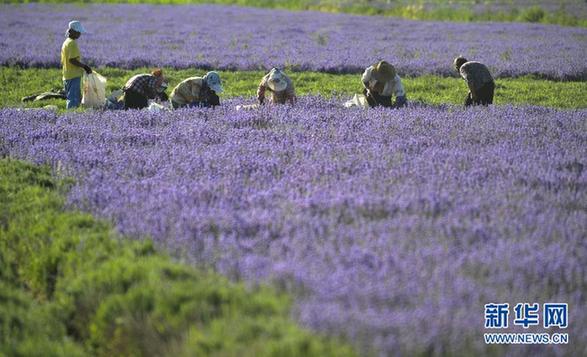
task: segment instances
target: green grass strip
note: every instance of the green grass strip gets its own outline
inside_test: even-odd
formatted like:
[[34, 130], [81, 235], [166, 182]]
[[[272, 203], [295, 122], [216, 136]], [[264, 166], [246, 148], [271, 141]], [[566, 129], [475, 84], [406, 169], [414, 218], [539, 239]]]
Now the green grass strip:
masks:
[[565, 8], [565, 1], [560, 2], [557, 10], [551, 11], [543, 9], [540, 5], [528, 6], [514, 6], [498, 11], [493, 5], [500, 1], [484, 1], [485, 8], [475, 11], [470, 7], [479, 1], [463, 1], [459, 4], [454, 2], [448, 3], [444, 0], [427, 0], [395, 1], [391, 6], [388, 1], [357, 0], [351, 1], [323, 0], [185, 0], [32, 0], [2, 0], [6, 3], [38, 2], [43, 3], [61, 3], [65, 2], [83, 4], [93, 3], [168, 4], [182, 5], [187, 4], [210, 4], [235, 5], [292, 10], [314, 10], [326, 12], [338, 12], [362, 15], [376, 15], [402, 17], [408, 19], [423, 20], [467, 22], [487, 21], [506, 22], [524, 22], [554, 24], [569, 26], [587, 27], [587, 19], [576, 16]]
[[211, 272], [206, 272], [174, 262], [169, 257], [156, 252], [149, 241], [134, 241], [118, 236], [107, 223], [96, 220], [87, 214], [64, 210], [64, 195], [72, 182], [53, 179], [49, 168], [4, 158], [0, 160], [0, 295], [0, 356], [311, 356], [349, 356], [354, 354], [348, 346], [301, 329], [290, 320], [290, 298], [267, 287], [248, 288]]
[[[546, 80], [529, 77], [498, 79], [494, 103], [498, 105], [512, 104], [519, 105], [526, 104], [568, 109], [587, 107], [587, 82], [563, 82]], [[50, 104], [56, 105], [61, 109], [65, 109], [65, 101], [56, 100], [22, 103], [20, 98], [55, 88], [62, 88], [61, 73], [60, 69], [40, 69], [36, 68], [24, 69], [13, 67], [0, 67], [0, 84], [4, 94], [0, 99], [0, 107], [13, 107], [17, 106], [40, 107]], [[467, 91], [466, 84], [460, 78], [432, 76], [402, 78], [409, 100], [432, 104], [463, 104]], [[333, 74], [313, 72], [289, 72], [295, 84], [298, 95], [321, 95], [327, 97], [336, 97], [343, 101], [351, 98], [353, 94], [361, 92], [360, 74]], [[225, 91], [221, 98], [240, 96], [254, 99], [258, 83], [264, 74], [260, 71], [220, 71], [224, 83]], [[126, 70], [111, 68], [97, 68], [96, 70], [108, 78], [108, 93], [123, 86], [127, 79], [135, 74], [148, 72], [149, 69]], [[204, 70], [178, 70], [165, 68], [164, 72], [170, 82], [169, 95], [174, 86], [187, 77], [206, 74]]]

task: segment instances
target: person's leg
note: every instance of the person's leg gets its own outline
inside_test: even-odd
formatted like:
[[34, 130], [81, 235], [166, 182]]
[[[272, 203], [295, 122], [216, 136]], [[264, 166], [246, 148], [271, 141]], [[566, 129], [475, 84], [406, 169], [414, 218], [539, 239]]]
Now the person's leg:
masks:
[[493, 83], [487, 83], [481, 87], [477, 92], [477, 99], [478, 97], [476, 104], [487, 106], [488, 104], [492, 104], [493, 98], [493, 91], [494, 87]]
[[66, 109], [73, 109], [79, 107], [81, 100], [81, 77], [76, 77], [78, 78], [73, 78], [68, 80], [64, 80], [64, 87], [66, 94]]
[[481, 99], [481, 104], [485, 105], [486, 106], [492, 104], [493, 104], [494, 93], [495, 85], [492, 81], [483, 87], [483, 93], [480, 99]]
[[125, 92], [125, 108], [130, 109], [142, 109], [148, 107], [148, 99], [139, 93], [138, 93], [134, 91], [130, 90]]
[[72, 93], [73, 103], [74, 107], [79, 107], [81, 103], [82, 96], [81, 95], [81, 77], [78, 77], [71, 80], [73, 81], [72, 85]]
[[125, 109], [136, 109], [136, 106], [134, 100], [135, 98], [132, 91], [126, 91], [124, 95], [124, 103]]
[[384, 107], [393, 107], [392, 100], [392, 96], [383, 96], [376, 93], [373, 93], [373, 95], [378, 104], [383, 106]]
[[475, 89], [475, 91], [471, 91], [471, 95], [472, 105], [476, 106], [482, 104], [483, 92], [483, 87], [481, 88]]
[[396, 100], [394, 104], [394, 108], [400, 108], [406, 106], [407, 106], [407, 100], [406, 96], [398, 96], [400, 97], [396, 97]]
[[464, 102], [465, 107], [467, 107], [473, 105], [473, 102], [471, 92], [468, 92], [468, 93], [465, 99], [465, 104]]
[[375, 94], [375, 98], [379, 103], [380, 104], [386, 108], [390, 108], [393, 107], [393, 103], [391, 101], [391, 96]]

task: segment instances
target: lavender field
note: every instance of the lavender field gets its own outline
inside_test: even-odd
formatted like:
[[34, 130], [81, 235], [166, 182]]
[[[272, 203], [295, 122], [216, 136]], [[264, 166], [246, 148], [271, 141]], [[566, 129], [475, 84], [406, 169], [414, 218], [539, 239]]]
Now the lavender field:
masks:
[[90, 5], [86, 6], [29, 4], [17, 6], [0, 5], [0, 64], [45, 67], [59, 67], [59, 49], [64, 37], [65, 24], [73, 18], [80, 19], [93, 34], [85, 36], [79, 41], [82, 52], [92, 65], [132, 68], [155, 65], [179, 68], [197, 67], [242, 70], [269, 68], [274, 66], [289, 67], [296, 70], [313, 70], [339, 73], [360, 72], [368, 64], [384, 58], [395, 63], [401, 74], [413, 76], [425, 74], [453, 75], [452, 58], [462, 55], [487, 63], [498, 78], [533, 74], [552, 79], [587, 79], [587, 29], [516, 23], [456, 23], [411, 21], [391, 18], [310, 12], [296, 12], [223, 6], [208, 6]]
[[[200, 266], [211, 267], [232, 278], [275, 283], [294, 295], [294, 317], [306, 326], [335, 335], [342, 334], [362, 350], [372, 349], [379, 354], [452, 354], [497, 353], [508, 355], [580, 355], [587, 347], [586, 276], [587, 189], [587, 110], [561, 111], [536, 107], [499, 107], [464, 109], [453, 107], [414, 107], [403, 110], [349, 110], [332, 101], [306, 96], [297, 107], [270, 107], [251, 112], [239, 112], [232, 109], [243, 100], [230, 100], [221, 109], [181, 110], [172, 113], [126, 112], [92, 112], [60, 115], [45, 111], [0, 110], [0, 154], [51, 165], [57, 173], [76, 177], [79, 181], [69, 195], [69, 204], [113, 221], [122, 233], [137, 237], [149, 235], [162, 246]], [[538, 345], [491, 349], [483, 343], [483, 305], [490, 302], [542, 302], [563, 301], [570, 305], [569, 345], [547, 346]]]

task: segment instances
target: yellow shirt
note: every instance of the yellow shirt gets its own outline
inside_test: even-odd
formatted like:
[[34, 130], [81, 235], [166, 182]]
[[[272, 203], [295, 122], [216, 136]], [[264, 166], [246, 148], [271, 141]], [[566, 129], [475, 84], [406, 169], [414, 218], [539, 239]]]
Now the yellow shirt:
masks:
[[63, 68], [62, 72], [63, 74], [63, 80], [67, 80], [78, 77], [82, 76], [84, 71], [82, 67], [76, 66], [70, 63], [69, 60], [73, 58], [78, 58], [76, 59], [81, 60], [80, 52], [76, 41], [68, 37], [64, 42], [62, 46], [61, 53], [61, 61]]

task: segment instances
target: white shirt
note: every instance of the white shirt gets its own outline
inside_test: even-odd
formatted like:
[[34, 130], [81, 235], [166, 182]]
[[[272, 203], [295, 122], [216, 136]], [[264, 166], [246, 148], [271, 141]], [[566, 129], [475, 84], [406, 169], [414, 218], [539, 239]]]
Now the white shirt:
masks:
[[[388, 96], [395, 95], [396, 97], [405, 96], [405, 91], [400, 78], [397, 73], [393, 79], [385, 83], [383, 91], [379, 94], [383, 96]], [[368, 87], [372, 88], [377, 82], [377, 80], [373, 78], [372, 73], [375, 67], [371, 66], [365, 70], [362, 76], [362, 82], [368, 84]]]

